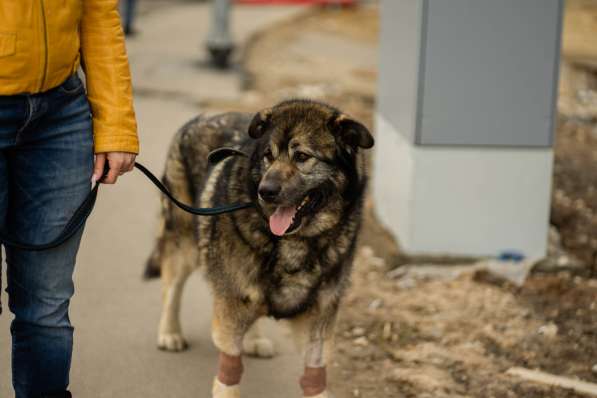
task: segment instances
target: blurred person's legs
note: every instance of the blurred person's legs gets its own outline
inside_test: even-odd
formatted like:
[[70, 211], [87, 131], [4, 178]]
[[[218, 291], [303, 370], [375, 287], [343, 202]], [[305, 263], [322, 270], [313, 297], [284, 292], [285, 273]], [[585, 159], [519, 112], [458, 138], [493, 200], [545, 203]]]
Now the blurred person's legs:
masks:
[[123, 22], [123, 26], [125, 35], [130, 35], [134, 33], [133, 26], [133, 22], [135, 13], [136, 5], [136, 0], [121, 0], [121, 13], [122, 13], [121, 17]]
[[[93, 142], [90, 110], [81, 81], [76, 77], [71, 77], [61, 86], [42, 94], [0, 97], [0, 215], [4, 233], [17, 240], [35, 244], [46, 243], [59, 234], [75, 210], [90, 191], [90, 178], [93, 166]], [[11, 325], [13, 384], [17, 398], [38, 398], [46, 396], [64, 396], [69, 380], [73, 338], [73, 332], [68, 313], [69, 303], [74, 291], [72, 276], [82, 231], [58, 248], [36, 252], [6, 247], [8, 307], [15, 317]]]

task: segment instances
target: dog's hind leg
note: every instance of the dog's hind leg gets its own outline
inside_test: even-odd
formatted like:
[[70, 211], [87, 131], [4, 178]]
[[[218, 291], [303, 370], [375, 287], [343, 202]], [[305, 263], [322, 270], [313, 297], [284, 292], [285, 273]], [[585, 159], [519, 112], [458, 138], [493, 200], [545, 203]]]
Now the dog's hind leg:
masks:
[[261, 358], [272, 358], [275, 354], [275, 347], [272, 340], [264, 336], [261, 332], [261, 324], [264, 319], [258, 319], [250, 328], [245, 335], [243, 343], [243, 352], [248, 355]]
[[169, 351], [181, 351], [187, 348], [187, 344], [183, 336], [180, 321], [180, 307], [182, 294], [185, 283], [188, 277], [197, 266], [196, 257], [196, 248], [195, 239], [190, 237], [172, 236], [166, 239], [162, 247], [161, 262], [162, 284], [162, 313], [159, 325], [158, 336], [158, 348]]

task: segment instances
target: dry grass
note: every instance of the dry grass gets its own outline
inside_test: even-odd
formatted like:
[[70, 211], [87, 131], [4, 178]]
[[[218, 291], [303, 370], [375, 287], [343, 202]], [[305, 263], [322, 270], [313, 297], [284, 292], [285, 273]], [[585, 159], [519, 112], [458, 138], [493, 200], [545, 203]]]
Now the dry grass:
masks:
[[597, 1], [593, 0], [569, 0], [567, 3], [564, 21], [563, 43], [563, 55], [566, 60], [575, 64], [579, 64], [593, 68], [597, 68]]

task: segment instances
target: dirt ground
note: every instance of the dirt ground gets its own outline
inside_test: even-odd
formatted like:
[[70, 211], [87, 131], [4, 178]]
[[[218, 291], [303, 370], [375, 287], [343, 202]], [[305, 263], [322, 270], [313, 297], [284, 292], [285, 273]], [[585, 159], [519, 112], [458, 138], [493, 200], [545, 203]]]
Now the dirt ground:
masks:
[[[597, 297], [597, 268], [597, 117], [588, 112], [587, 100], [597, 100], [597, 80], [589, 66], [593, 61], [594, 41], [587, 44], [583, 34], [573, 29], [597, 29], [597, 17], [587, 15], [595, 1], [570, 1], [574, 14], [567, 13], [564, 42], [565, 52], [555, 162], [550, 260], [542, 272], [534, 272], [521, 287], [501, 281], [473, 269], [455, 272], [445, 263], [443, 269], [423, 277], [408, 273], [409, 265], [441, 262], [436, 259], [412, 259], [400, 252], [399, 246], [375, 219], [371, 201], [367, 201], [367, 215], [351, 290], [342, 308], [338, 324], [337, 349], [331, 369], [330, 380], [336, 397], [435, 397], [583, 397], [572, 391], [525, 382], [505, 373], [510, 367], [520, 366], [593, 382], [597, 380]], [[253, 110], [288, 97], [309, 97], [333, 103], [371, 126], [375, 100], [378, 19], [376, 7], [372, 6], [345, 10], [313, 10], [289, 23], [280, 24], [257, 34], [242, 55], [247, 93], [240, 103], [204, 103], [203, 107]], [[312, 45], [313, 40], [331, 44], [328, 49]]]
[[597, 120], [584, 121], [561, 115], [556, 138], [554, 174], [551, 216], [551, 222], [561, 234], [562, 244], [585, 268], [587, 274], [597, 278]]
[[563, 246], [585, 265], [590, 274], [597, 278], [597, 90], [597, 43], [594, 39], [597, 35], [597, 0], [572, 0], [567, 3], [567, 9], [564, 22], [562, 71], [560, 81], [560, 97], [558, 103], [560, 113], [555, 150], [554, 186], [552, 200], [551, 222], [560, 231]]

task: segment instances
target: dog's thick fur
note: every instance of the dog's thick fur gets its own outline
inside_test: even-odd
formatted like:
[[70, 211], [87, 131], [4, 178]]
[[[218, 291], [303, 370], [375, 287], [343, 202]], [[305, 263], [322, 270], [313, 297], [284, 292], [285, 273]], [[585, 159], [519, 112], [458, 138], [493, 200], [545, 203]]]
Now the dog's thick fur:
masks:
[[[176, 351], [186, 347], [179, 323], [179, 307], [183, 286], [189, 274], [202, 265], [214, 295], [212, 334], [215, 345], [228, 357], [240, 356], [243, 346], [246, 353], [262, 356], [273, 356], [273, 347], [270, 341], [260, 336], [254, 325], [258, 318], [266, 316], [288, 320], [305, 343], [305, 366], [310, 369], [325, 367], [339, 302], [348, 284], [361, 217], [363, 198], [367, 180], [366, 163], [362, 149], [373, 147], [373, 140], [365, 127], [329, 105], [305, 100], [287, 101], [253, 115], [230, 113], [208, 118], [197, 117], [186, 124], [176, 135], [169, 151], [163, 182], [182, 201], [201, 207], [209, 207], [240, 202], [254, 202], [256, 207], [216, 217], [194, 217], [181, 211], [166, 199], [162, 199], [162, 216], [160, 233], [145, 272], [149, 276], [161, 274], [163, 285], [163, 311], [159, 329], [159, 348]], [[296, 214], [298, 219], [283, 236], [274, 236], [267, 221], [278, 206], [299, 206], [305, 198], [306, 206]], [[266, 202], [260, 194], [268, 183], [281, 189], [276, 197]]]

